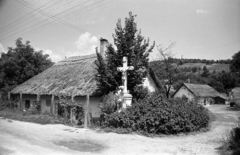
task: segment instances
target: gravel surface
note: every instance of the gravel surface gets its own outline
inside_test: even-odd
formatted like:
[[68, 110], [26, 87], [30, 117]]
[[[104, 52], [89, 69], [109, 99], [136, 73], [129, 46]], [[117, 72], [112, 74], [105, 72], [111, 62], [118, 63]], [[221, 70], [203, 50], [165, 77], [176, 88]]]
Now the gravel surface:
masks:
[[0, 155], [73, 155], [77, 154], [86, 155], [90, 154], [115, 155], [125, 155], [123, 154], [138, 155], [151, 154], [162, 155], [218, 155], [218, 149], [222, 144], [222, 138], [226, 135], [226, 131], [231, 129], [237, 119], [237, 115], [239, 115], [240, 111], [236, 110], [225, 105], [213, 105], [208, 107], [217, 117], [216, 121], [211, 123], [211, 130], [207, 132], [188, 135], [174, 136], [150, 138], [135, 134], [127, 134], [105, 133], [97, 130], [93, 130], [77, 128], [61, 125], [41, 125], [33, 123], [23, 122], [0, 118]]

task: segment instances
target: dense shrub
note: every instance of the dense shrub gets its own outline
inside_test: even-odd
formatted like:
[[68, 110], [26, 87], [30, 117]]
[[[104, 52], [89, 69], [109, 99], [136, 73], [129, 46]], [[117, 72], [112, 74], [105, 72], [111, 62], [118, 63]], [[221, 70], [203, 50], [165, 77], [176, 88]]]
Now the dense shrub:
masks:
[[119, 96], [118, 96], [111, 92], [112, 93], [106, 94], [108, 95], [103, 96], [99, 106], [101, 108], [101, 112], [105, 114], [111, 114], [115, 112], [116, 110], [117, 112], [117, 110], [120, 105], [121, 104], [119, 100]]
[[145, 98], [149, 96], [147, 95], [150, 95], [150, 93], [147, 87], [140, 86], [136, 86], [134, 89], [134, 91], [132, 93], [133, 99], [136, 100], [140, 100]]
[[229, 133], [228, 138], [227, 136], [227, 140], [225, 144], [227, 147], [225, 149], [233, 151], [233, 154], [240, 154], [240, 116], [238, 120], [238, 121], [235, 127], [233, 127], [233, 128]]
[[13, 109], [14, 108], [18, 108], [18, 101], [19, 103], [18, 99], [13, 99], [9, 100], [5, 99], [1, 101], [0, 102], [0, 110], [2, 110], [8, 108]]
[[133, 105], [120, 113], [116, 112], [106, 116], [104, 126], [107, 127], [120, 129], [124, 128], [131, 131], [136, 131], [145, 133], [158, 134], [173, 134], [190, 132], [195, 131], [208, 126], [209, 120], [209, 114], [207, 110], [201, 105], [189, 102], [186, 102], [180, 99], [167, 99], [161, 95], [155, 94], [154, 95], [134, 103]]

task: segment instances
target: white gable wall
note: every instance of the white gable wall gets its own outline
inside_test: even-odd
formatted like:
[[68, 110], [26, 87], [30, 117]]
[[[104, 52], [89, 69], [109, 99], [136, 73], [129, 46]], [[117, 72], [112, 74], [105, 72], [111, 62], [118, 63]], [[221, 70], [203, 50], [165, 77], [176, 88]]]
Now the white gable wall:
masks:
[[143, 87], [144, 87], [148, 88], [150, 92], [155, 92], [153, 91], [157, 90], [157, 86], [156, 86], [154, 81], [153, 80], [149, 74], [147, 78], [146, 77], [143, 83]]
[[193, 101], [195, 96], [184, 86], [183, 86], [174, 94], [174, 98], [180, 97], [178, 98], [180, 98], [184, 96], [186, 96], [188, 99], [189, 100]]

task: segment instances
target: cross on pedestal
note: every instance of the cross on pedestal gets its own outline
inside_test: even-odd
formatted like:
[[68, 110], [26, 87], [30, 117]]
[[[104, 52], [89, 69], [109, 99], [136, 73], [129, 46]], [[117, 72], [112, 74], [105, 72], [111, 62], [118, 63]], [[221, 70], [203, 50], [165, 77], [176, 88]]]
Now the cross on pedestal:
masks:
[[123, 89], [123, 96], [122, 109], [121, 107], [120, 112], [121, 110], [126, 108], [127, 106], [131, 106], [132, 100], [132, 95], [128, 93], [127, 86], [127, 72], [128, 70], [132, 70], [135, 68], [132, 66], [128, 66], [128, 62], [127, 57], [123, 57], [123, 67], [118, 67], [117, 70], [122, 72], [122, 79], [124, 83], [124, 85], [119, 87]]
[[127, 72], [128, 70], [132, 70], [135, 68], [132, 66], [128, 66], [128, 61], [127, 57], [123, 57], [123, 67], [118, 67], [117, 70], [122, 72], [122, 79], [124, 83], [123, 88], [123, 93], [128, 93], [127, 88]]

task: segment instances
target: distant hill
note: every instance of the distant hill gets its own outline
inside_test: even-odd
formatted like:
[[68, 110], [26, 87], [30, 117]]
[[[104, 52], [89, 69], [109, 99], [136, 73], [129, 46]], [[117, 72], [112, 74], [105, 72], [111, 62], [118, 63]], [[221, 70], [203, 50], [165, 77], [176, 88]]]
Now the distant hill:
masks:
[[210, 71], [214, 71], [214, 70], [218, 72], [221, 71], [229, 72], [230, 71], [230, 67], [229, 66], [231, 65], [227, 64], [216, 63], [212, 64], [200, 63], [185, 63], [181, 65], [180, 64], [179, 68], [194, 68], [194, 67], [203, 69], [204, 66], [206, 66], [206, 68]]

